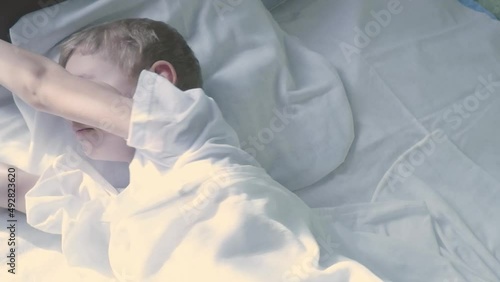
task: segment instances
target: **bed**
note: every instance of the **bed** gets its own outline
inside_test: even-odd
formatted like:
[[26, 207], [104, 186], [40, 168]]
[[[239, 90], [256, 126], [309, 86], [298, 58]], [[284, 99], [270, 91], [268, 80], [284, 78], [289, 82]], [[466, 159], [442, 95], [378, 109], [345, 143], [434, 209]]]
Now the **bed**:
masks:
[[[10, 30], [13, 43], [55, 59], [58, 51], [54, 46], [72, 32], [88, 25], [118, 18], [137, 16], [163, 19], [174, 24], [193, 46], [203, 65], [207, 91], [219, 104], [225, 117], [238, 133], [243, 148], [257, 159], [273, 178], [295, 193], [327, 223], [330, 241], [321, 244], [328, 257], [339, 254], [366, 267], [383, 281], [500, 281], [500, 230], [495, 224], [500, 202], [500, 134], [497, 129], [500, 118], [500, 50], [500, 25], [493, 15], [473, 1], [462, 1], [468, 8], [455, 0], [431, 1], [371, 1], [293, 0], [246, 4], [241, 1], [217, 1], [213, 19], [204, 14], [203, 22], [194, 23], [199, 11], [183, 7], [178, 1], [123, 2], [119, 9], [112, 9], [114, 0], [89, 2], [76, 0], [62, 3], [25, 16]], [[64, 124], [55, 118], [31, 111], [21, 102], [3, 91], [0, 96], [2, 148], [0, 159], [37, 174], [73, 141]], [[28, 225], [24, 216], [17, 213], [18, 275], [7, 274], [8, 257], [1, 258], [0, 281], [29, 281], [106, 280], [98, 274], [71, 267], [62, 254], [60, 235], [42, 232]], [[115, 187], [125, 187], [124, 164], [94, 163]], [[221, 50], [201, 48], [204, 37], [202, 33], [211, 34], [226, 45], [217, 45]], [[277, 63], [249, 64], [240, 53], [249, 56], [267, 56]], [[289, 126], [282, 130], [272, 129], [270, 121], [284, 116], [290, 119]], [[244, 4], [261, 21], [250, 31], [247, 25], [252, 19], [241, 10]], [[315, 281], [303, 270], [282, 281]], [[241, 85], [225, 81], [253, 71], [256, 75]], [[233, 34], [238, 32], [260, 32], [261, 37], [244, 40]], [[166, 17], [159, 12], [172, 2], [176, 9]], [[234, 97], [230, 94], [253, 87], [259, 89]], [[25, 23], [31, 20], [37, 32], [28, 33]], [[353, 275], [340, 276], [339, 281], [356, 281]], [[0, 233], [1, 242], [6, 241], [10, 234], [3, 229]], [[8, 212], [0, 211], [2, 220], [7, 221]], [[9, 252], [4, 243], [0, 248], [1, 254]], [[54, 139], [55, 133], [65, 139]]]

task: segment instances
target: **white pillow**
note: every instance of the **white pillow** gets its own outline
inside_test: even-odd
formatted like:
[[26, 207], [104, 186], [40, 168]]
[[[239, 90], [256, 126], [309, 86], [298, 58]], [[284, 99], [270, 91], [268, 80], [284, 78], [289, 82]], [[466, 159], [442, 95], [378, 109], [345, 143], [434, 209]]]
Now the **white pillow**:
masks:
[[[277, 25], [260, 1], [226, 0], [192, 0], [188, 1], [172, 0], [115, 0], [101, 1], [73, 0], [24, 16], [11, 30], [12, 41], [26, 49], [43, 54], [55, 59], [58, 55], [55, 46], [71, 34], [87, 26], [118, 19], [145, 17], [166, 22], [176, 28], [187, 40], [201, 63], [206, 94], [215, 99], [228, 123], [237, 131], [243, 149], [254, 155], [271, 176], [286, 187], [293, 190], [305, 187], [317, 181], [332, 171], [343, 162], [354, 137], [351, 111], [342, 84], [336, 71], [324, 58], [301, 45], [297, 40], [286, 35]], [[30, 171], [35, 172], [41, 169], [59, 153], [74, 142], [67, 125], [61, 119], [42, 113], [36, 113], [17, 98], [17, 104], [24, 116], [32, 134], [32, 146]]]

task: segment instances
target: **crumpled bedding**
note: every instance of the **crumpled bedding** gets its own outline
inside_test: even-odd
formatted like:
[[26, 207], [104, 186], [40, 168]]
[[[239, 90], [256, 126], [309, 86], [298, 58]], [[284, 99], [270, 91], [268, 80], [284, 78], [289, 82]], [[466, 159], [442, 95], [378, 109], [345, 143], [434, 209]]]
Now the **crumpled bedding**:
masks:
[[182, 92], [164, 78], [154, 73], [142, 71], [134, 97], [130, 127], [127, 144], [137, 149], [130, 167], [130, 185], [120, 194], [94, 169], [73, 151], [57, 158], [26, 196], [27, 221], [32, 226], [47, 233], [61, 234], [62, 252], [70, 265], [98, 273], [107, 278], [122, 281], [294, 281], [295, 268], [307, 261], [307, 281], [380, 281], [377, 277], [357, 262], [338, 256], [330, 256], [328, 268], [319, 268], [320, 247], [316, 241], [326, 235], [316, 215], [294, 194], [271, 178], [252, 156], [240, 149], [235, 132], [224, 120], [215, 102], [200, 89]]
[[[338, 211], [339, 215], [333, 218], [349, 232], [340, 245], [344, 253], [366, 266], [376, 274], [393, 281], [492, 281], [498, 281], [498, 235], [500, 231], [496, 223], [499, 182], [500, 136], [497, 126], [499, 121], [500, 63], [498, 59], [500, 31], [499, 23], [486, 15], [467, 9], [455, 1], [401, 1], [396, 12], [391, 14], [390, 22], [378, 30], [374, 28], [377, 16], [388, 10], [390, 1], [321, 1], [307, 2], [290, 0], [287, 4], [273, 11], [273, 15], [283, 29], [298, 38], [310, 48], [323, 55], [336, 66], [344, 83], [353, 112], [356, 137], [346, 161], [337, 169], [319, 182], [296, 192], [308, 205]], [[450, 260], [446, 267], [439, 263], [424, 263], [417, 257], [423, 252]], [[431, 266], [438, 265], [437, 269], [455, 269], [459, 274], [441, 276]], [[368, 41], [359, 35], [366, 26], [373, 29]], [[407, 260], [414, 259], [412, 270], [405, 267]], [[377, 208], [387, 208], [387, 214], [377, 212]], [[405, 250], [403, 255], [394, 256], [396, 250]], [[399, 228], [393, 228], [392, 223], [400, 221]]]
[[[242, 148], [254, 156], [273, 178], [291, 190], [296, 190], [314, 183], [339, 166], [347, 154], [353, 138], [352, 114], [341, 82], [335, 69], [319, 55], [305, 47], [294, 38], [286, 35], [276, 24], [261, 1], [205, 1], [153, 0], [149, 1], [121, 0], [93, 1], [75, 0], [62, 3], [25, 16], [11, 29], [13, 43], [33, 52], [42, 54], [55, 60], [58, 56], [58, 44], [71, 34], [85, 27], [126, 17], [146, 17], [168, 23], [179, 31], [190, 45], [200, 62], [204, 83], [203, 88], [209, 96], [216, 100], [226, 120], [237, 132]], [[13, 97], [19, 110], [15, 126], [30, 129], [16, 132], [0, 130], [1, 140], [29, 139], [28, 143], [18, 143], [16, 150], [22, 153], [13, 157], [8, 151], [0, 153], [0, 161], [15, 165], [33, 174], [38, 174], [57, 156], [65, 152], [68, 147], [78, 151], [75, 139], [66, 121], [39, 111], [35, 111], [21, 100]], [[127, 167], [117, 163], [88, 160], [115, 186], [126, 187]], [[32, 27], [40, 19], [46, 19], [45, 23]], [[333, 116], [332, 120], [321, 119], [326, 115]]]
[[497, 17], [495, 18], [500, 18], [500, 3], [497, 2], [499, 1], [491, 0], [478, 0], [477, 2], [487, 9]]

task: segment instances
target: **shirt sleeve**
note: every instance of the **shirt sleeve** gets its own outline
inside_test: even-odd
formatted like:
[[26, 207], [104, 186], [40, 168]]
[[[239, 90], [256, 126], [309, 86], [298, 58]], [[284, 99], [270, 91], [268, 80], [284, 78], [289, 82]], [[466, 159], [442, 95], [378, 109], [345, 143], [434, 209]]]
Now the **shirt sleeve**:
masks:
[[240, 148], [238, 137], [235, 132], [224, 119], [217, 105], [212, 98], [208, 97], [203, 90], [199, 88], [186, 91], [181, 91], [168, 80], [158, 74], [143, 70], [140, 75], [137, 88], [133, 98], [133, 103], [127, 144], [137, 150], [136, 157], [153, 161], [156, 164], [168, 167], [178, 166], [199, 160], [209, 160], [213, 163], [237, 164], [244, 165], [260, 166], [254, 158]]

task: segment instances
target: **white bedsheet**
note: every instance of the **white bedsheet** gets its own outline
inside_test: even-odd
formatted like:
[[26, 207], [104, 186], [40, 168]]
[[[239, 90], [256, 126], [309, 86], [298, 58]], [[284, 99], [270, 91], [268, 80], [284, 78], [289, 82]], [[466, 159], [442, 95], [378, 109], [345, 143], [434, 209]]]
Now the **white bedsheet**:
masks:
[[[500, 281], [500, 229], [496, 223], [499, 212], [500, 192], [500, 132], [497, 127], [500, 120], [500, 41], [500, 24], [484, 15], [465, 8], [455, 1], [291, 1], [272, 12], [285, 31], [300, 38], [308, 47], [322, 54], [336, 66], [344, 83], [353, 112], [356, 137], [347, 159], [339, 168], [319, 182], [296, 193], [312, 207], [337, 206], [337, 224], [359, 232], [343, 241], [344, 252], [376, 273], [383, 272], [384, 264], [401, 270], [391, 277], [395, 281], [462, 281]], [[423, 250], [449, 259], [454, 269], [461, 273], [461, 278], [440, 277], [432, 266], [431, 259], [426, 263], [417, 259], [413, 266], [420, 269], [421, 276], [412, 277], [402, 262], [411, 257], [416, 258]], [[388, 223], [396, 217], [405, 222], [406, 233], [401, 234], [402, 229], [381, 228], [382, 221]], [[406, 255], [394, 259], [393, 247], [398, 245], [398, 250], [407, 249]], [[355, 36], [366, 28], [372, 33], [368, 39]], [[385, 215], [376, 211], [381, 206], [388, 210]], [[385, 256], [380, 256], [380, 246], [385, 246]], [[380, 29], [374, 28], [377, 16]], [[393, 206], [399, 202], [403, 206], [398, 209]]]
[[[204, 81], [203, 88], [209, 96], [216, 100], [225, 118], [238, 134], [242, 148], [254, 156], [273, 178], [291, 190], [303, 188], [317, 181], [339, 166], [344, 160], [353, 139], [352, 114], [341, 82], [334, 68], [319, 55], [283, 33], [260, 1], [142, 0], [110, 0], [98, 1], [72, 0], [25, 16], [11, 28], [11, 37], [14, 44], [33, 52], [56, 59], [58, 54], [58, 44], [71, 34], [85, 27], [117, 19], [146, 17], [168, 23], [179, 31], [191, 47], [200, 62]], [[48, 114], [34, 110], [15, 96], [15, 101], [30, 131], [31, 142], [27, 153], [28, 165], [18, 164], [24, 169], [34, 174], [39, 174], [47, 164], [69, 147], [74, 147], [75, 139], [66, 121]], [[115, 164], [92, 161], [93, 165], [107, 168], [106, 178]], [[126, 186], [121, 179], [110, 179], [114, 185]], [[325, 121], [321, 118], [326, 114], [334, 115], [333, 121]], [[42, 17], [48, 20], [33, 27]], [[116, 167], [117, 174], [125, 173]], [[0, 129], [0, 137], [4, 138], [4, 132]], [[8, 134], [5, 139], [13, 138]]]
[[338, 70], [344, 84], [355, 120], [355, 140], [345, 162], [326, 178], [296, 193], [312, 207], [335, 206], [344, 204], [369, 202], [379, 181], [399, 156], [436, 129], [442, 129], [462, 153], [495, 179], [500, 181], [500, 131], [497, 126], [500, 119], [500, 45], [499, 41], [500, 23], [490, 19], [485, 15], [466, 8], [456, 1], [420, 1], [400, 0], [400, 14], [391, 14], [391, 20], [377, 35], [371, 37], [366, 47], [358, 49], [361, 54], [351, 53], [348, 60], [342, 51], [341, 44], [355, 45], [356, 28], [365, 29], [374, 20], [373, 12], [388, 11], [389, 3], [399, 1], [343, 1], [321, 0], [309, 1], [291, 0], [273, 11], [273, 15], [283, 29], [298, 38], [310, 48], [324, 55]]

